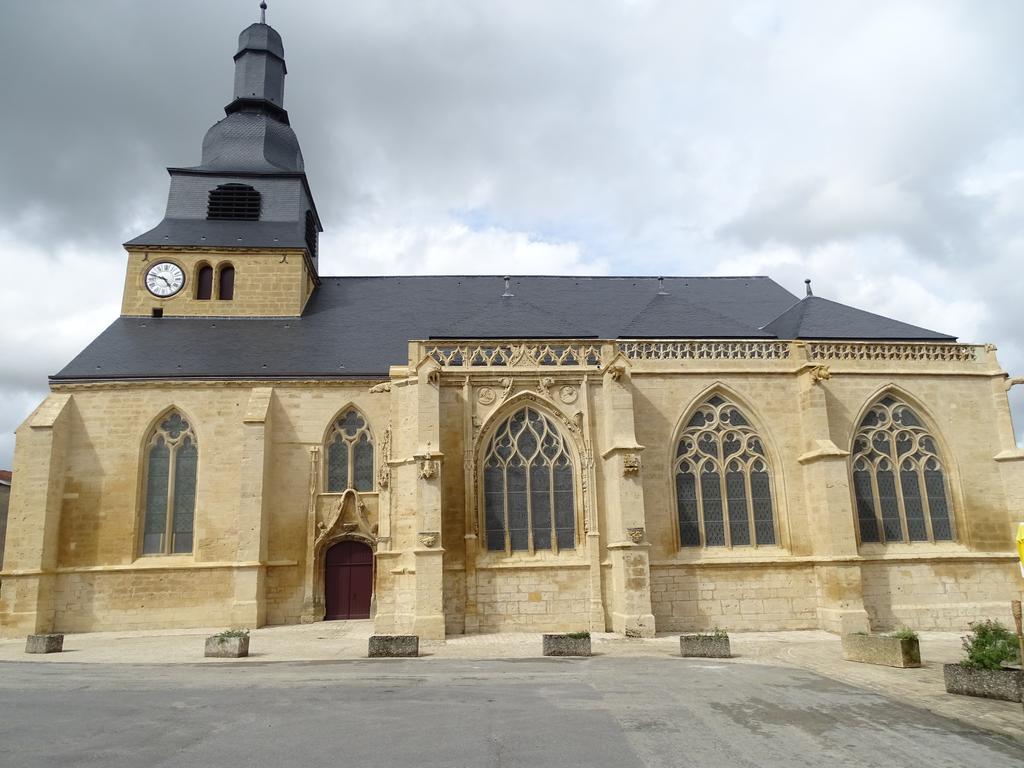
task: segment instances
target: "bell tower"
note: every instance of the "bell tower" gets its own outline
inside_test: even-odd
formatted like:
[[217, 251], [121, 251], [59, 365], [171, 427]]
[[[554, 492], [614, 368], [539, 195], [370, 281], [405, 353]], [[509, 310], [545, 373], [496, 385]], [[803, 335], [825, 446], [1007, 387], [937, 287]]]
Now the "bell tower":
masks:
[[156, 227], [124, 244], [129, 256], [121, 315], [162, 317], [185, 316], [298, 316], [318, 284], [318, 238], [322, 228], [304, 169], [303, 155], [284, 106], [284, 83], [287, 72], [281, 35], [266, 23], [266, 2], [260, 3], [261, 19], [241, 32], [235, 57], [234, 98], [225, 108], [226, 116], [209, 129], [202, 143], [202, 160], [198, 166], [169, 168], [170, 186], [165, 217]]

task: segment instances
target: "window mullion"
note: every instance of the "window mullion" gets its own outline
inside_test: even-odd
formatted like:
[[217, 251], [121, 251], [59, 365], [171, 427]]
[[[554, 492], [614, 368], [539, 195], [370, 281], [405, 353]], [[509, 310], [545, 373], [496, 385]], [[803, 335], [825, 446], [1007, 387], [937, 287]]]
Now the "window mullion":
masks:
[[502, 464], [503, 480], [503, 509], [505, 548], [506, 555], [510, 556], [512, 551], [511, 546], [511, 539], [509, 527], [508, 481], [507, 470], [507, 462]]
[[171, 554], [173, 545], [172, 539], [173, 533], [175, 490], [176, 458], [179, 442], [169, 446], [168, 482], [167, 497], [167, 510], [165, 518], [165, 533], [163, 543], [163, 554]]
[[919, 461], [915, 472], [921, 501], [922, 513], [925, 521], [926, 533], [929, 542], [935, 542], [932, 526], [930, 510], [930, 501], [928, 497], [924, 474], [924, 463]]
[[900, 464], [896, 459], [897, 457], [895, 435], [895, 430], [890, 430], [888, 434], [890, 452], [893, 462], [894, 483], [897, 499], [902, 534], [904, 543], [910, 543], [909, 530], [907, 521], [905, 504], [902, 485], [902, 468]]
[[724, 455], [723, 436], [720, 430], [716, 435], [716, 446], [718, 457], [718, 469], [720, 489], [720, 504], [723, 521], [723, 526], [725, 537], [725, 547], [730, 550], [732, 546], [731, 539], [731, 525], [727, 484], [726, 483], [726, 476], [727, 470]]
[[698, 463], [694, 463], [695, 493], [697, 504], [699, 523], [700, 546], [703, 548], [707, 547], [704, 519], [704, 505], [702, 489], [702, 478], [704, 462]]
[[528, 537], [528, 550], [531, 556], [535, 554], [535, 547], [533, 533], [533, 519], [531, 489], [531, 464], [524, 459], [525, 489], [525, 500], [527, 515]]
[[748, 517], [748, 523], [751, 534], [751, 539], [752, 545], [756, 548], [758, 545], [758, 536], [755, 523], [754, 514], [754, 503], [752, 494], [751, 471], [751, 463], [744, 464], [743, 477]]
[[[557, 535], [555, 503], [554, 480], [554, 460], [548, 464], [548, 470], [549, 478], [548, 482], [549, 502], [549, 513], [552, 536], [551, 538], [552, 544], [552, 551], [557, 555], [559, 551]], [[575, 509], [573, 515], [575, 520]], [[572, 481], [575, 483], [575, 476]], [[574, 498], [575, 496], [575, 488], [574, 490]]]
[[868, 464], [871, 487], [876, 524], [878, 528], [880, 543], [887, 543], [887, 537], [884, 526], [882, 511], [881, 499], [877, 475], [879, 470], [878, 463], [870, 461], [870, 457], [866, 457], [866, 463]]

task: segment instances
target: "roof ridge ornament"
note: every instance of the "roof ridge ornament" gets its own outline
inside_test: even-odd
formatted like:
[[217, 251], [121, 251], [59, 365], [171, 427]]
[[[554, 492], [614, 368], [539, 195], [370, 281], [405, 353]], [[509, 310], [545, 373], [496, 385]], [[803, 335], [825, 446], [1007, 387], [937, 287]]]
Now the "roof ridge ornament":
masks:
[[510, 276], [505, 275], [504, 278], [504, 292], [501, 297], [513, 297], [514, 295], [510, 290]]
[[266, 0], [262, 0], [259, 5], [260, 9], [260, 23], [266, 25], [266, 11], [268, 7]]
[[804, 281], [805, 284], [806, 296], [810, 297], [814, 295], [811, 287], [811, 279], [807, 277]]
[[664, 287], [664, 277], [659, 275], [658, 280], [658, 290], [657, 295], [668, 295], [668, 293]]

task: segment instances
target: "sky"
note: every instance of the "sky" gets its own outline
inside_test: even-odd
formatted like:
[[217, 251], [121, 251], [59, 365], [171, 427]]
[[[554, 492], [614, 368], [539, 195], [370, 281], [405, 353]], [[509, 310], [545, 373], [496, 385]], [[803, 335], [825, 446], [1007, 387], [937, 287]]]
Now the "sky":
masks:
[[[769, 275], [797, 295], [810, 277], [816, 294], [974, 342], [993, 342], [1008, 373], [1024, 375], [1024, 97], [1024, 4], [1015, 0], [696, 1], [612, 0], [422, 0], [269, 0], [268, 22], [283, 35], [288, 68], [285, 99], [325, 229], [321, 241], [321, 274], [529, 274]], [[0, 325], [0, 468], [11, 466], [14, 430], [45, 396], [48, 380], [118, 315], [127, 258], [120, 243], [155, 226], [162, 216], [169, 182], [165, 167], [198, 164], [202, 137], [230, 101], [237, 34], [259, 16], [256, 0], [4, 0], [0, 33]], [[1024, 434], [1024, 386], [1010, 391], [1020, 440]]]

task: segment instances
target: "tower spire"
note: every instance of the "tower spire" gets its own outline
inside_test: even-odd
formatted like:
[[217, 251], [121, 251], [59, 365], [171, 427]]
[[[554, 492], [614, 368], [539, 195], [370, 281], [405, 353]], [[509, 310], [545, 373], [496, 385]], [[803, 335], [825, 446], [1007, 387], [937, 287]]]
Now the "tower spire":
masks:
[[262, 0], [259, 6], [260, 8], [260, 23], [266, 25], [266, 11], [268, 7], [266, 0]]

